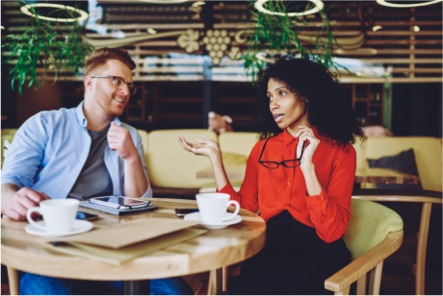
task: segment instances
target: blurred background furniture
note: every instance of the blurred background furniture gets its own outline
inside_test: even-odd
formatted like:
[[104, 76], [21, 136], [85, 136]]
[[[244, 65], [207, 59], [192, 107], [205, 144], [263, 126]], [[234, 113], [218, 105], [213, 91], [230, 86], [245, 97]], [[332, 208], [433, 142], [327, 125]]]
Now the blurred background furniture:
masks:
[[[380, 168], [394, 169], [406, 173], [415, 171], [420, 180], [421, 184], [410, 186], [382, 186], [378, 185], [379, 188], [402, 189], [420, 189], [437, 191], [442, 192], [442, 143], [441, 138], [412, 136], [404, 137], [393, 136], [391, 137], [369, 137], [364, 143], [358, 142], [354, 144], [357, 155], [357, 170], [363, 173], [370, 168], [369, 163], [372, 159], [372, 163]], [[364, 184], [364, 187], [374, 188], [374, 185]]]
[[16, 131], [17, 129], [12, 128], [8, 128], [6, 129], [2, 129], [1, 132], [1, 165], [3, 165], [4, 159], [7, 152], [7, 150], [13, 139]]
[[[198, 173], [210, 167], [210, 161], [205, 157], [201, 157], [186, 153], [176, 140], [177, 136], [184, 136], [188, 141], [193, 142], [198, 138], [212, 139], [218, 141], [223, 154], [225, 165], [241, 168], [246, 166], [246, 161], [251, 149], [258, 140], [258, 132], [228, 132], [218, 135], [214, 132], [206, 129], [176, 129], [148, 131], [139, 129], [145, 152], [145, 161], [148, 167], [148, 173], [154, 189], [155, 196], [164, 196], [171, 197], [180, 195], [191, 199], [205, 184], [213, 182], [213, 178], [204, 178], [198, 177]], [[354, 144], [357, 155], [357, 171], [362, 177], [367, 172], [373, 172], [369, 166], [368, 161], [389, 158], [384, 164], [391, 162], [396, 163], [402, 160], [402, 165], [415, 167], [420, 184], [383, 184], [376, 185], [384, 189], [420, 189], [437, 191], [442, 192], [442, 138], [426, 137], [399, 137], [393, 136], [369, 138], [363, 143], [358, 142]], [[3, 140], [11, 142], [16, 129], [2, 129], [1, 134]], [[403, 158], [396, 159], [402, 152], [410, 150], [408, 154], [403, 154]], [[363, 184], [364, 187], [375, 188], [374, 184]], [[384, 169], [393, 169], [389, 166]], [[231, 181], [242, 181], [240, 179]]]

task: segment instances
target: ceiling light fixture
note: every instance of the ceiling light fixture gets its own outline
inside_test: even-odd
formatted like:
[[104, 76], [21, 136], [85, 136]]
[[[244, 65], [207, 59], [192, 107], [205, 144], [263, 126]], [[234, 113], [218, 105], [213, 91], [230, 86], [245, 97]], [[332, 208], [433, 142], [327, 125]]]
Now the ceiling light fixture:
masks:
[[382, 29], [383, 27], [380, 25], [376, 25], [372, 27], [372, 31], [375, 32]]
[[178, 4], [183, 3], [188, 1], [190, 0], [140, 0], [138, 1], [154, 4]]
[[406, 8], [417, 7], [435, 4], [436, 3], [443, 2], [443, 0], [433, 0], [424, 2], [414, 3], [397, 3], [389, 2], [385, 0], [376, 0], [377, 3], [384, 6], [396, 8]]
[[152, 35], [157, 34], [157, 31], [156, 30], [152, 28], [148, 28], [147, 31], [149, 34], [154, 34]]
[[313, 14], [322, 10], [324, 6], [324, 3], [320, 0], [308, 0], [308, 1], [313, 3], [315, 7], [311, 9], [301, 12], [290, 12], [286, 13], [271, 11], [265, 8], [264, 5], [267, 1], [268, 2], [272, 0], [257, 0], [254, 5], [255, 8], [260, 12], [272, 15], [286, 16], [286, 15], [290, 17], [297, 16], [301, 16], [306, 15]]
[[195, 7], [201, 6], [207, 4], [203, 1], [199, 1], [195, 2], [190, 6]]
[[[77, 8], [70, 6], [48, 3], [34, 3], [25, 5], [20, 8], [21, 12], [27, 15], [32, 17], [36, 17], [40, 19], [48, 21], [61, 22], [69, 22], [82, 21], [86, 20], [90, 15], [86, 12]], [[34, 11], [30, 12], [30, 8], [37, 8], [35, 7], [56, 8], [66, 10], [79, 14], [79, 17], [73, 17], [69, 18], [61, 17], [62, 18], [43, 16], [38, 14]]]

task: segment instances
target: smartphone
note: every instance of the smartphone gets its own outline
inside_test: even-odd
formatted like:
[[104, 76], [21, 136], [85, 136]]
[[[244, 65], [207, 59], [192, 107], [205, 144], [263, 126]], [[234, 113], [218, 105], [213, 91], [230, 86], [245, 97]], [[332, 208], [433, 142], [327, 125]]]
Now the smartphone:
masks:
[[186, 216], [184, 215], [191, 213], [200, 211], [197, 209], [199, 208], [179, 208], [175, 209], [176, 216], [181, 217]]
[[151, 203], [147, 201], [140, 200], [135, 198], [120, 196], [105, 196], [101, 197], [94, 197], [90, 199], [89, 198], [89, 202], [118, 209], [129, 209], [147, 207], [151, 205]]
[[76, 217], [76, 219], [83, 220], [87, 220], [89, 221], [96, 220], [100, 217], [96, 214], [93, 214], [80, 211], [78, 211]]

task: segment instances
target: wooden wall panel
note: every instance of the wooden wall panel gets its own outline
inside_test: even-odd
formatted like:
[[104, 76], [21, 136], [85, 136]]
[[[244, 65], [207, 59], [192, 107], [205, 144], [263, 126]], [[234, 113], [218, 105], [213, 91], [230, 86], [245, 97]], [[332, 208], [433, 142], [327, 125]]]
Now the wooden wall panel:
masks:
[[[247, 51], [247, 44], [244, 39], [245, 33], [254, 26], [253, 17], [247, 10], [252, 9], [247, 1], [206, 1], [205, 5], [193, 7], [194, 1], [171, 5], [156, 5], [141, 1], [112, 1], [98, 0], [98, 5], [92, 12], [93, 25], [89, 24], [85, 30], [85, 38], [98, 46], [125, 46], [134, 57], [138, 65], [134, 77], [135, 81], [181, 80], [247, 81], [251, 79], [245, 74], [242, 62], [237, 59]], [[374, 1], [325, 1], [327, 12], [332, 25], [334, 34], [339, 41], [360, 38], [362, 45], [356, 49], [338, 48], [335, 52], [337, 57], [360, 62], [367, 68], [378, 67], [391, 73], [390, 77], [377, 77], [373, 75], [350, 75], [344, 72], [340, 73], [342, 82], [362, 83], [387, 82], [421, 83], [442, 81], [442, 3], [416, 8], [392, 8], [380, 6]], [[26, 21], [30, 19], [19, 11], [20, 1], [2, 1], [2, 24], [5, 28], [4, 34], [22, 32], [26, 27]], [[309, 26], [314, 35], [320, 20], [318, 16], [312, 15]], [[214, 53], [213, 61], [203, 58], [208, 52], [208, 43]], [[68, 73], [67, 80], [80, 80], [81, 76], [76, 76]], [[371, 29], [374, 25], [383, 26], [378, 32]], [[414, 32], [414, 26], [420, 27], [420, 31]]]

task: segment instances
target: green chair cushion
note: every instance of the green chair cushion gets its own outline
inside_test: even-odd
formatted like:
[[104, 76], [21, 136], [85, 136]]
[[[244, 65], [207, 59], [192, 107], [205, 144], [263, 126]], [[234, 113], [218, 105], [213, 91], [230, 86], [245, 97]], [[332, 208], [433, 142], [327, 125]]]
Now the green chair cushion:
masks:
[[369, 250], [383, 240], [389, 232], [399, 231], [399, 230], [403, 229], [403, 220], [396, 212], [383, 205], [373, 202], [365, 200], [352, 199], [351, 206], [351, 210], [352, 216], [345, 235], [344, 240], [354, 259]]

